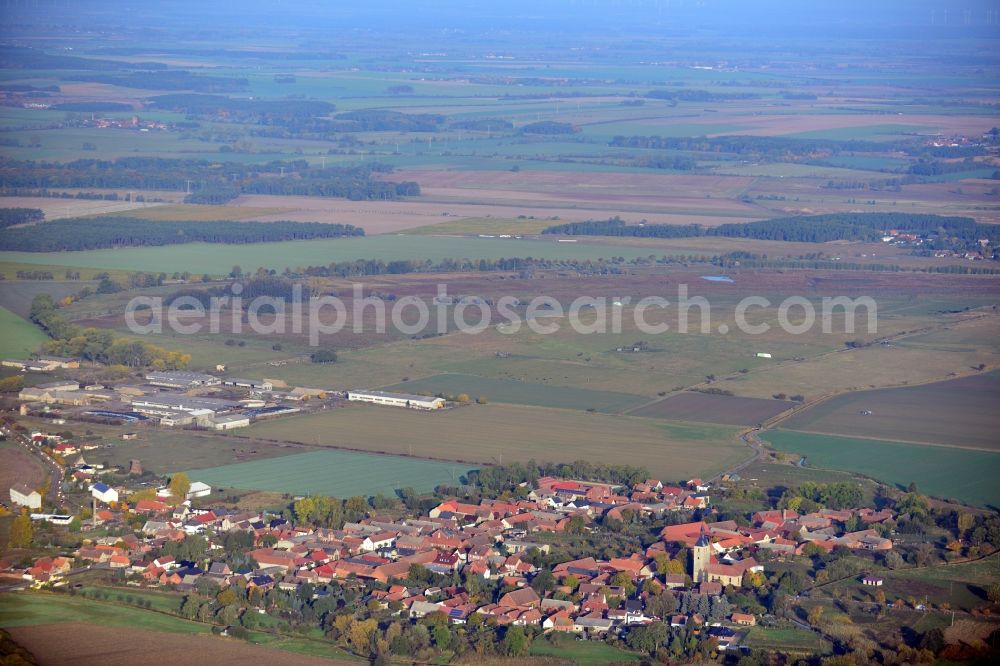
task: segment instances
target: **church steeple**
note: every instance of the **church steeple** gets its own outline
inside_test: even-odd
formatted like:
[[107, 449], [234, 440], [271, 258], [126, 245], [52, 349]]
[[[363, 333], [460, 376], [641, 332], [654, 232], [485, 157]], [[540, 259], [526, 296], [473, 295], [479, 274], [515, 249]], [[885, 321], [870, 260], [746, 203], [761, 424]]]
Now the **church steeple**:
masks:
[[708, 580], [708, 569], [711, 559], [711, 538], [702, 525], [701, 533], [695, 545], [692, 549], [692, 580], [696, 583], [704, 582]]

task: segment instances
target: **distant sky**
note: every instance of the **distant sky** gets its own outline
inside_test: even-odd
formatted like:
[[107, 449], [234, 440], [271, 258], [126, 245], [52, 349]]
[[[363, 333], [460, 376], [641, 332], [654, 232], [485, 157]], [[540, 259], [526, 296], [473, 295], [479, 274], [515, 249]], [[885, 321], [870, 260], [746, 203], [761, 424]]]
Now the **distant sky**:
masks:
[[792, 36], [794, 29], [803, 36], [822, 33], [876, 37], [881, 34], [896, 36], [915, 34], [1000, 36], [1000, 3], [996, 0], [140, 0], [3, 0], [0, 4], [0, 26], [14, 22], [46, 20], [59, 24], [71, 24], [85, 17], [88, 23], [98, 14], [112, 22], [177, 21], [190, 20], [193, 28], [229, 26], [257, 27], [263, 25], [320, 29], [324, 27], [381, 29], [419, 28], [479, 31], [502, 30], [583, 32], [616, 31], [699, 31], [762, 36], [774, 33]]

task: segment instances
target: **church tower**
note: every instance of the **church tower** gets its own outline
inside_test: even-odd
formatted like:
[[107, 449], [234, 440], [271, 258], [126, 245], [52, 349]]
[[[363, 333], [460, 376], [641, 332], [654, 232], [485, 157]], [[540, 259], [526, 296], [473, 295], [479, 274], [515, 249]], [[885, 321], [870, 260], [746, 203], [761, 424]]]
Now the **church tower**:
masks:
[[699, 583], [708, 581], [708, 571], [711, 555], [711, 541], [707, 533], [703, 531], [692, 550], [692, 579], [695, 583]]

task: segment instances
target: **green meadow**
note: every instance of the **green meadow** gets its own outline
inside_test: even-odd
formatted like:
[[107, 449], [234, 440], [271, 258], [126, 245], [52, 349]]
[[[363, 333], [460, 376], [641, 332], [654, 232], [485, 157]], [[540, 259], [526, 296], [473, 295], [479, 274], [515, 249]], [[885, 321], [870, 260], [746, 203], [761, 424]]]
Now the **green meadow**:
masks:
[[420, 492], [426, 492], [441, 484], [458, 484], [460, 477], [468, 471], [468, 467], [456, 464], [395, 456], [384, 456], [348, 451], [329, 449], [271, 459], [232, 464], [214, 468], [187, 471], [190, 477], [218, 488], [238, 488], [246, 490], [262, 490], [300, 495], [312, 494], [345, 497], [358, 495], [367, 496], [378, 494], [393, 495], [397, 488], [411, 487]]
[[30, 322], [5, 308], [0, 307], [0, 347], [0, 357], [26, 358], [48, 339], [44, 333]]
[[861, 439], [781, 430], [766, 433], [762, 437], [780, 451], [792, 452], [804, 456], [808, 466], [861, 473], [887, 483], [904, 486], [914, 481], [921, 492], [940, 498], [955, 499], [982, 506], [1000, 506], [1000, 486], [995, 482], [1000, 471], [1000, 453], [869, 439]]
[[0, 262], [173, 273], [175, 271], [215, 275], [228, 274], [235, 264], [248, 271], [261, 267], [280, 269], [287, 267], [323, 266], [336, 262], [370, 259], [387, 261], [408, 259], [438, 261], [449, 259], [494, 259], [506, 257], [531, 257], [558, 260], [594, 260], [616, 256], [632, 259], [650, 255], [649, 248], [589, 243], [559, 243], [553, 240], [453, 238], [384, 235], [367, 237], [262, 243], [242, 245], [199, 243], [152, 247], [106, 249], [66, 252], [0, 252]]

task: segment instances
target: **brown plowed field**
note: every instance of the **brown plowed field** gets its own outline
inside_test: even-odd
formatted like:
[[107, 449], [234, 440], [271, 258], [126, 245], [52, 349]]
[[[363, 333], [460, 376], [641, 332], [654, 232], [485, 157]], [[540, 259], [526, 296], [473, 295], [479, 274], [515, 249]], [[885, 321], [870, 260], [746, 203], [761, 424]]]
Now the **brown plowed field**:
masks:
[[842, 395], [800, 412], [782, 424], [782, 428], [848, 436], [921, 442], [996, 451], [1000, 449], [997, 432], [1000, 427], [1000, 413], [996, 408], [1000, 398], [1000, 375], [988, 374], [911, 387], [855, 392]]
[[[9, 441], [0, 444], [0, 485], [6, 496], [7, 489], [18, 484], [25, 484], [32, 488], [40, 488], [46, 479], [46, 471], [39, 460], [16, 443]], [[5, 503], [8, 498], [4, 498]]]
[[15, 641], [34, 654], [40, 665], [74, 664], [82, 666], [92, 664], [103, 666], [134, 666], [138, 664], [175, 664], [202, 663], [217, 666], [244, 666], [273, 664], [311, 666], [357, 666], [358, 662], [328, 659], [303, 655], [250, 644], [239, 640], [203, 635], [190, 635], [163, 633], [117, 626], [112, 627], [75, 622], [17, 627], [8, 629]]

